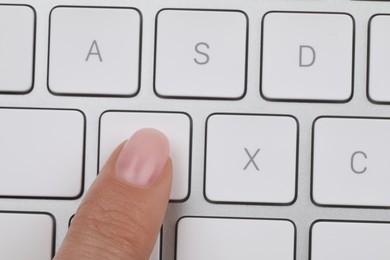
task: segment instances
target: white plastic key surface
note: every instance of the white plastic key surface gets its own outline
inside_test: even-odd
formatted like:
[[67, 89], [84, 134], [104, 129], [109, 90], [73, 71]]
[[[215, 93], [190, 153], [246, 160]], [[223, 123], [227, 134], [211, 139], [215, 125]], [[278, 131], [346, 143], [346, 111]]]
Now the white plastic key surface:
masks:
[[366, 260], [370, 259], [374, 260], [386, 260], [390, 259], [390, 249], [389, 245], [390, 237], [390, 223], [370, 223], [348, 222], [330, 222], [322, 221], [314, 224], [312, 228], [312, 235], [311, 260], [344, 260], [348, 259], [359, 260]]
[[66, 7], [57, 7], [51, 12], [50, 27], [49, 82], [50, 91], [60, 94], [105, 95], [134, 95], [138, 91], [139, 77], [140, 33], [140, 15], [135, 9], [123, 8], [88, 8]]
[[282, 220], [239, 219], [217, 218], [197, 218], [185, 217], [180, 220], [178, 224], [177, 231], [176, 260], [221, 260], [254, 259], [277, 260], [291, 260], [295, 259], [294, 253], [295, 247], [295, 227], [291, 222]]
[[6, 92], [21, 93], [29, 91], [33, 85], [33, 80], [34, 40], [35, 14], [32, 8], [28, 6], [17, 5], [0, 5], [0, 68], [0, 92]]
[[186, 114], [180, 113], [136, 112], [106, 112], [101, 116], [100, 127], [99, 169], [101, 169], [113, 150], [122, 142], [128, 139], [138, 130], [144, 128], [154, 128], [159, 130], [165, 134], [169, 140], [170, 146], [170, 154], [173, 164], [173, 181], [171, 195], [171, 200], [185, 200], [189, 191], [190, 152], [191, 134], [191, 123], [190, 119]]
[[373, 17], [370, 23], [370, 36], [369, 41], [370, 45], [369, 52], [369, 95], [374, 101], [383, 102], [390, 102], [390, 90], [388, 83], [390, 80], [390, 74], [388, 69], [390, 65], [390, 47], [390, 34], [388, 29], [390, 25], [390, 15], [378, 15]]
[[0, 196], [21, 197], [50, 197], [73, 198], [79, 196], [82, 190], [83, 176], [84, 130], [84, 117], [80, 112], [72, 110], [15, 109], [0, 109]]
[[262, 92], [265, 97], [270, 99], [293, 100], [303, 100], [346, 101], [351, 97], [352, 89], [353, 43], [354, 22], [351, 16], [344, 14], [306, 13], [285, 13], [271, 12], [266, 15], [263, 22]]
[[235, 11], [205, 11], [183, 10], [163, 10], [158, 14], [156, 40], [155, 88], [158, 94], [163, 96], [184, 97], [215, 98], [239, 98], [245, 93], [247, 20], [243, 13]]
[[0, 212], [0, 259], [9, 260], [51, 260], [53, 255], [54, 220], [49, 214], [15, 213], [10, 213]]
[[271, 203], [279, 203], [284, 204], [291, 203], [295, 197], [296, 182], [297, 144], [297, 135], [298, 127], [295, 119], [288, 116], [231, 115], [216, 115], [210, 117], [207, 124], [206, 167], [205, 193], [207, 198], [213, 201], [226, 202]]
[[379, 206], [390, 207], [390, 191], [389, 187], [390, 179], [390, 166], [389, 162], [390, 146], [390, 119], [384, 119], [352, 118], [329, 118], [325, 117], [317, 120], [314, 125], [313, 172], [313, 198], [316, 203], [327, 205], [368, 206]]

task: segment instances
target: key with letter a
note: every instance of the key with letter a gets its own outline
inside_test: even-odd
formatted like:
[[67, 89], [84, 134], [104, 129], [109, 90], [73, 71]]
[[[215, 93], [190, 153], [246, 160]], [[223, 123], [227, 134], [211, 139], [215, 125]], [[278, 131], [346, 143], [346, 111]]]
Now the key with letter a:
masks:
[[71, 7], [58, 7], [52, 10], [51, 19], [49, 64], [49, 89], [56, 94], [85, 95], [130, 96], [137, 94], [139, 83], [140, 30], [140, 15], [137, 10], [129, 8], [93, 8]]

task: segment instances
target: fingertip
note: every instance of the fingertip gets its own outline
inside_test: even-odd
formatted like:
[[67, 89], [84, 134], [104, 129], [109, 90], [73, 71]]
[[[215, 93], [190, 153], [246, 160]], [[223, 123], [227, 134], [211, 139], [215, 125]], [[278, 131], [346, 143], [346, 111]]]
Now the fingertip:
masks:
[[149, 128], [138, 130], [126, 143], [116, 161], [116, 166], [115, 170], [117, 177], [131, 185], [143, 187], [151, 186], [158, 180], [169, 157], [169, 143], [165, 135], [157, 130]]

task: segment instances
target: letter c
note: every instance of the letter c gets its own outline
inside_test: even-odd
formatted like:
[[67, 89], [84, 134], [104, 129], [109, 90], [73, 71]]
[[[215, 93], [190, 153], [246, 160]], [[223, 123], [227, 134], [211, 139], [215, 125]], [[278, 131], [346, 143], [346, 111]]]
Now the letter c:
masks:
[[362, 167], [361, 169], [357, 169], [355, 166], [355, 160], [357, 156], [361, 156], [365, 159], [367, 159], [367, 155], [364, 152], [360, 151], [356, 151], [358, 152], [354, 152], [351, 157], [351, 169], [354, 173], [358, 174], [362, 174], [366, 172], [367, 168], [368, 167]]

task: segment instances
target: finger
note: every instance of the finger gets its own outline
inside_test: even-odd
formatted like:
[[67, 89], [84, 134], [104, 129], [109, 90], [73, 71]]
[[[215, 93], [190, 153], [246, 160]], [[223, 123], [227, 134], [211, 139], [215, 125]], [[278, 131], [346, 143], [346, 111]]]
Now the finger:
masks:
[[58, 260], [69, 259], [121, 259], [148, 260], [151, 253], [163, 221], [170, 193], [172, 178], [172, 168], [169, 156], [169, 146], [166, 137], [155, 129], [143, 129], [134, 134], [130, 139], [115, 150], [91, 187], [76, 213], [69, 230], [63, 242], [54, 259]]

